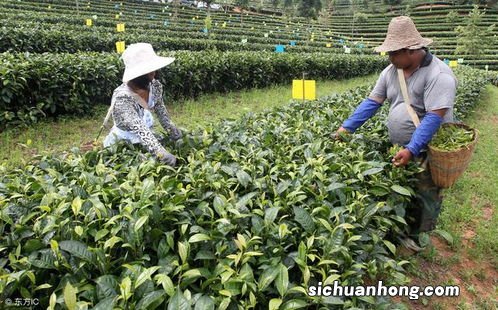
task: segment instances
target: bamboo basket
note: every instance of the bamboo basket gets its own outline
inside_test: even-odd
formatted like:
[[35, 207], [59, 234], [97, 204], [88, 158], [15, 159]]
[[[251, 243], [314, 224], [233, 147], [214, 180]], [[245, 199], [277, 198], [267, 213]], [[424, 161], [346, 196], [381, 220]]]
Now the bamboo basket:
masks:
[[428, 149], [429, 165], [433, 181], [438, 187], [445, 188], [451, 187], [467, 168], [469, 164], [477, 142], [478, 135], [476, 130], [462, 123], [447, 123], [442, 126], [455, 125], [473, 131], [473, 140], [466, 146], [460, 149], [452, 151], [445, 151], [437, 149], [429, 145]]

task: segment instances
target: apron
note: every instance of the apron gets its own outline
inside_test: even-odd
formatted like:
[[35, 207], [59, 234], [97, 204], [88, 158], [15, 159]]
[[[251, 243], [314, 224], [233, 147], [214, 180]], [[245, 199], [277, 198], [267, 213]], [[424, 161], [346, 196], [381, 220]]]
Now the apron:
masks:
[[[111, 129], [110, 132], [104, 140], [103, 143], [104, 147], [107, 147], [115, 143], [120, 140], [125, 140], [133, 144], [137, 143], [141, 143], [140, 137], [136, 134], [132, 132], [119, 129], [115, 124]], [[144, 112], [141, 118], [145, 125], [150, 129], [154, 126], [154, 122], [152, 114], [149, 110], [145, 109], [144, 108]], [[152, 92], [149, 93], [148, 107], [152, 109], [154, 106], [154, 102]]]

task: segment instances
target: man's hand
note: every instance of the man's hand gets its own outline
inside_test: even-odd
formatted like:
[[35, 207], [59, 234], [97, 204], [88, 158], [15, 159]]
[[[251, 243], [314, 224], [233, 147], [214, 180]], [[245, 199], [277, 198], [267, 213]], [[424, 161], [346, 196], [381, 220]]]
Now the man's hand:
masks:
[[412, 157], [412, 153], [407, 149], [402, 149], [393, 157], [392, 161], [394, 165], [398, 167], [402, 166], [406, 166], [408, 164]]
[[349, 134], [349, 131], [343, 127], [342, 126], [331, 136], [336, 140], [342, 140], [342, 136], [346, 134]]

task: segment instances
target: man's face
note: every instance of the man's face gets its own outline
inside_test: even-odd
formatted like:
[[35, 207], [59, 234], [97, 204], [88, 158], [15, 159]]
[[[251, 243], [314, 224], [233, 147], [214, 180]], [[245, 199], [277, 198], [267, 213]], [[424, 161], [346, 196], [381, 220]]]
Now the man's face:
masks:
[[397, 68], [400, 69], [404, 69], [409, 67], [413, 64], [413, 60], [412, 58], [413, 54], [407, 49], [403, 49], [395, 51], [389, 52], [388, 53], [390, 62]]

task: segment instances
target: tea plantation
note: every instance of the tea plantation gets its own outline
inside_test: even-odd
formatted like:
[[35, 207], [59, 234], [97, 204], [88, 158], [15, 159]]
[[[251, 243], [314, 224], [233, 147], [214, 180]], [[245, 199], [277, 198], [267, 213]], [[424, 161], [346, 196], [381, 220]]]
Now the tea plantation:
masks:
[[[385, 107], [346, 142], [332, 139], [330, 135], [369, 92], [373, 85], [362, 85], [347, 92], [303, 103], [294, 101], [287, 106], [262, 113], [249, 113], [242, 118], [186, 133], [183, 138], [166, 146], [179, 159], [176, 169], [156, 162], [143, 148], [123, 143], [86, 152], [76, 148], [61, 154], [34, 157], [29, 164], [15, 168], [0, 167], [0, 301], [37, 298], [39, 309], [396, 309], [396, 302], [387, 297], [312, 297], [307, 294], [309, 285], [328, 285], [337, 280], [343, 285], [365, 285], [382, 279], [387, 286], [409, 283], [406, 267], [409, 263], [398, 255], [399, 236], [407, 230], [406, 216], [419, 168], [413, 162], [404, 170], [391, 165], [392, 152], [384, 123], [389, 108]], [[211, 11], [211, 27], [205, 27], [206, 11], [181, 6], [133, 1], [63, 1], [7, 0], [0, 2], [0, 129], [34, 123], [39, 119], [90, 113], [97, 103], [108, 103], [124, 69], [116, 49], [116, 42], [150, 42], [161, 55], [173, 55], [178, 59], [160, 75], [168, 100], [289, 83], [304, 72], [312, 79], [344, 79], [378, 72], [388, 64], [387, 57], [374, 54], [372, 49], [384, 35], [391, 14], [373, 15], [351, 35], [345, 26], [351, 16], [337, 14], [328, 24], [276, 15]], [[485, 63], [493, 70], [498, 63], [492, 47], [480, 58], [465, 57], [465, 64], [454, 69], [459, 81], [455, 115], [461, 120], [472, 112], [484, 87], [497, 79], [494, 72], [481, 70]], [[412, 13], [423, 34], [435, 34], [436, 55], [454, 59], [451, 26], [435, 22], [433, 11], [421, 9]], [[483, 26], [497, 20], [498, 12], [492, 11]], [[116, 23], [125, 23], [126, 32], [116, 32]], [[285, 53], [275, 53], [275, 45], [285, 45]], [[457, 6], [464, 15], [472, 6]], [[344, 44], [349, 45], [349, 53], [345, 54]]]

